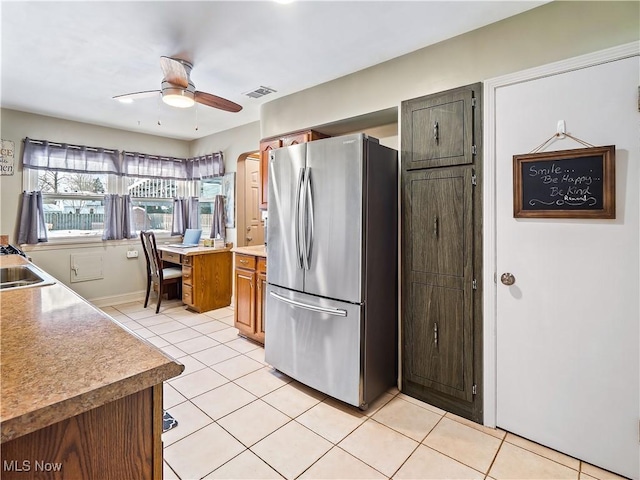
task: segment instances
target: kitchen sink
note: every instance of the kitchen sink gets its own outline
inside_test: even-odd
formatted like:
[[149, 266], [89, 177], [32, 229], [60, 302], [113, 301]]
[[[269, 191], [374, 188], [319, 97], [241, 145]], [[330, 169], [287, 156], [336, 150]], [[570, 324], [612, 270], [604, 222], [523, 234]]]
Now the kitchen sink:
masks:
[[0, 290], [33, 287], [51, 285], [56, 282], [54, 278], [32, 265], [20, 265], [0, 268]]

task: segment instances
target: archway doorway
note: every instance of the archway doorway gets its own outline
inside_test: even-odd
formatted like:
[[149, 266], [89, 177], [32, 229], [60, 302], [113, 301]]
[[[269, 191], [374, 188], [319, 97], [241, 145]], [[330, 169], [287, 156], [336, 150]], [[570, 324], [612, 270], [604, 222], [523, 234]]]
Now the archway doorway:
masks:
[[237, 246], [241, 246], [264, 245], [264, 222], [262, 216], [262, 212], [259, 207], [260, 203], [260, 190], [259, 151], [242, 153], [237, 160], [237, 181], [236, 185], [237, 191]]

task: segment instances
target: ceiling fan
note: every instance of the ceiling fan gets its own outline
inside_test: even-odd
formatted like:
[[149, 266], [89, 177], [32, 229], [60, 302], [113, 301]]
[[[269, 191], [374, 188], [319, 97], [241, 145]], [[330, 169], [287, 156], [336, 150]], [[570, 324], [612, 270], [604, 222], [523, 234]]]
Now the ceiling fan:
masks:
[[193, 65], [185, 60], [162, 56], [161, 59], [161, 67], [164, 74], [160, 90], [155, 90], [138, 92], [115, 96], [112, 98], [125, 103], [129, 103], [136, 99], [154, 96], [160, 94], [163, 101], [168, 105], [180, 108], [187, 108], [193, 106], [196, 102], [208, 106], [231, 112], [239, 112], [243, 107], [229, 100], [206, 92], [196, 91], [193, 83], [190, 78], [190, 73], [192, 69]]

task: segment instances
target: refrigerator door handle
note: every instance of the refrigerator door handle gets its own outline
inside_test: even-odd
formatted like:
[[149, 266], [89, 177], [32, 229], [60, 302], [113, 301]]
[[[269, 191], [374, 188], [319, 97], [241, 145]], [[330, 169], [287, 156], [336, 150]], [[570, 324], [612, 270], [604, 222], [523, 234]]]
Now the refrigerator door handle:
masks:
[[300, 208], [302, 188], [304, 173], [304, 167], [299, 169], [297, 184], [295, 210], [294, 217], [295, 215], [295, 233], [296, 255], [298, 267], [302, 269], [303, 267], [303, 257], [300, 239], [300, 234], [301, 212]]
[[305, 230], [304, 261], [305, 269], [310, 271], [310, 262], [313, 244], [314, 232], [314, 215], [313, 198], [311, 184], [311, 168], [307, 166], [305, 180], [303, 188], [304, 192], [303, 194], [306, 196], [304, 213], [305, 217], [305, 224], [304, 226]]
[[311, 305], [286, 298], [272, 291], [270, 295], [276, 299], [282, 302], [299, 307], [305, 309], [317, 312], [325, 313], [329, 315], [347, 317], [347, 311], [342, 309], [328, 308]]

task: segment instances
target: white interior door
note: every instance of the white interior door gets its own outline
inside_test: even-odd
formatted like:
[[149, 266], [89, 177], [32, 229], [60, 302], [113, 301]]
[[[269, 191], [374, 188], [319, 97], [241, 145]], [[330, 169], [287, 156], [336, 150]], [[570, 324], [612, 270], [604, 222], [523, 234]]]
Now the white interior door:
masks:
[[[635, 480], [639, 477], [638, 423], [640, 398], [639, 303], [640, 282], [639, 255], [640, 140], [638, 102], [639, 61], [637, 56], [578, 70], [500, 87], [495, 93], [496, 191], [496, 265], [497, 269], [496, 342], [496, 426]], [[566, 120], [567, 132], [593, 145], [616, 145], [616, 220], [555, 219], [513, 219], [512, 155], [529, 152], [554, 133], [559, 120]], [[554, 143], [544, 151], [582, 148], [569, 138]], [[517, 281], [510, 287], [500, 284], [500, 274], [511, 272]]]

